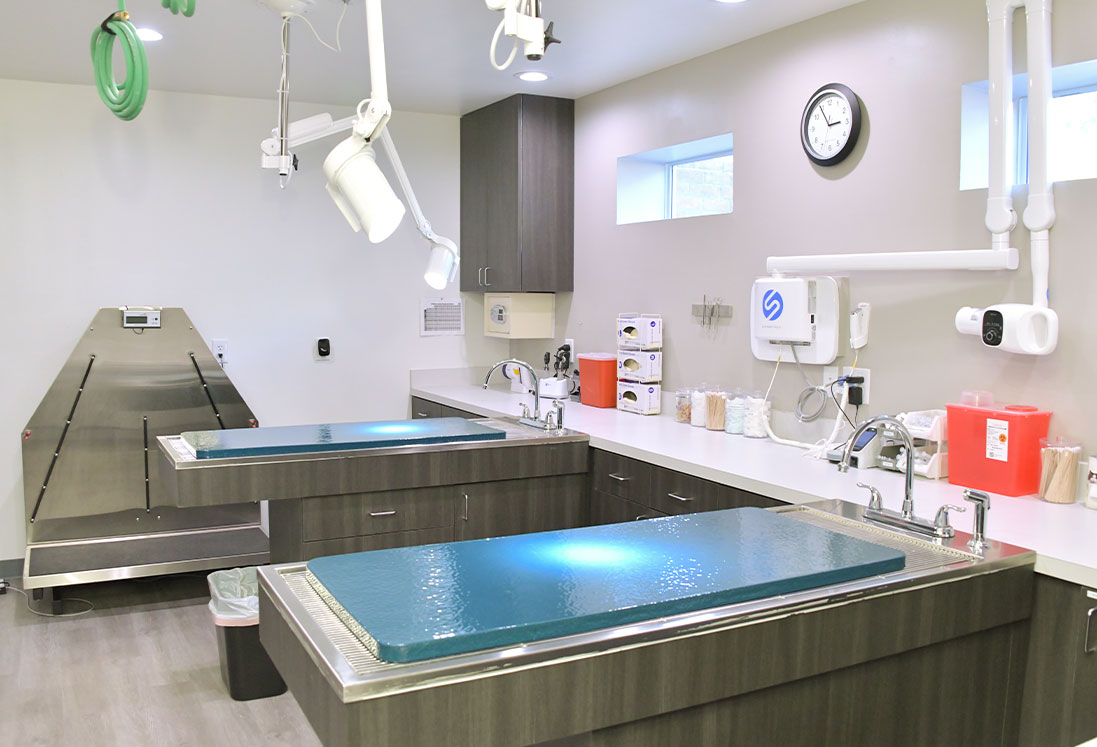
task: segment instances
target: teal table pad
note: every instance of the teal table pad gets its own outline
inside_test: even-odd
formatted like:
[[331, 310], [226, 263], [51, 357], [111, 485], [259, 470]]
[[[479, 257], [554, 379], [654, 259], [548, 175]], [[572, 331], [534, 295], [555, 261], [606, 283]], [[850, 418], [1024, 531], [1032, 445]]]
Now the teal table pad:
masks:
[[360, 422], [183, 432], [180, 436], [193, 448], [196, 458], [203, 459], [307, 453], [455, 442], [499, 440], [505, 438], [506, 432], [464, 419], [455, 417], [415, 420]]
[[311, 584], [375, 655], [390, 662], [410, 662], [529, 642], [794, 592], [903, 569], [906, 554], [757, 508], [744, 508], [593, 527], [324, 557], [307, 561]]

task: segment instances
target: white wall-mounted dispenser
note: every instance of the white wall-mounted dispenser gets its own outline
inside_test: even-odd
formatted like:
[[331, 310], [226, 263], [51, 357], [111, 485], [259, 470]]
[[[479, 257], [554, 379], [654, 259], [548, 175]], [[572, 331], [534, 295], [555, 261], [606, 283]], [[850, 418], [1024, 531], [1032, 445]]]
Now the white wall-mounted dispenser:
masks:
[[551, 293], [485, 293], [484, 298], [484, 332], [485, 336], [513, 339], [550, 339], [555, 337], [555, 296]]
[[776, 361], [782, 352], [789, 354], [789, 345], [795, 345], [797, 356], [801, 363], [826, 365], [834, 361], [838, 352], [839, 318], [839, 296], [837, 280], [824, 276], [809, 278], [764, 277], [756, 280], [752, 288], [750, 306], [751, 328], [751, 350], [758, 360]]

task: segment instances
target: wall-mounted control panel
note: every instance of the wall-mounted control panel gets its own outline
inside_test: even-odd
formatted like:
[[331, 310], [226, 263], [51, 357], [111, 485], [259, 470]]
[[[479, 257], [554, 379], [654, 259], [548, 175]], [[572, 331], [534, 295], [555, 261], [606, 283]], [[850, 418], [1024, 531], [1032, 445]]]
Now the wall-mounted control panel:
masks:
[[161, 324], [161, 307], [121, 307], [122, 319], [122, 328], [136, 328], [140, 329], [149, 328], [160, 328]]

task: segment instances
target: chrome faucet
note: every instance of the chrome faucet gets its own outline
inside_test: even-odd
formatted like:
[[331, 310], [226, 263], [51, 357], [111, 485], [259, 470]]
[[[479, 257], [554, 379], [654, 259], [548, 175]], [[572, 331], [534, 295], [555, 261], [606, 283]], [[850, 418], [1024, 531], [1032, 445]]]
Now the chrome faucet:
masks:
[[840, 472], [848, 472], [853, 446], [861, 435], [870, 427], [885, 426], [899, 434], [906, 451], [905, 484], [904, 498], [901, 513], [883, 508], [880, 504], [879, 491], [859, 483], [859, 487], [871, 490], [873, 500], [863, 514], [864, 519], [938, 538], [952, 538], [955, 533], [949, 522], [948, 511], [964, 511], [962, 507], [948, 506], [943, 507], [932, 522], [918, 517], [914, 514], [913, 493], [914, 463], [914, 447], [913, 440], [906, 426], [899, 420], [891, 416], [881, 415], [864, 421], [858, 425], [844, 447], [838, 467]]
[[512, 358], [497, 362], [489, 369], [484, 379], [483, 388], [487, 390], [492, 374], [498, 369], [505, 366], [517, 366], [525, 369], [529, 372], [533, 385], [534, 409], [531, 417], [527, 404], [522, 403], [522, 415], [519, 419], [520, 423], [548, 430], [554, 430], [563, 428], [563, 415], [562, 408], [558, 403], [554, 402], [553, 412], [549, 414], [554, 416], [542, 420], [540, 415], [539, 388], [539, 379], [533, 367], [527, 362]]

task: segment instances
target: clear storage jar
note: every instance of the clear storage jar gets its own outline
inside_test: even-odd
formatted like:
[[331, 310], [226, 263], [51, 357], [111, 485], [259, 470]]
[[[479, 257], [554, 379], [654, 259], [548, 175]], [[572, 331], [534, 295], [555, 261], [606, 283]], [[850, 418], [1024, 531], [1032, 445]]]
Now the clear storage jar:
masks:
[[704, 427], [706, 424], [706, 410], [707, 404], [705, 388], [703, 387], [691, 391], [691, 408], [690, 425], [697, 427]]
[[688, 388], [681, 388], [676, 391], [676, 411], [675, 409], [676, 422], [687, 423], [691, 423], [692, 390]]
[[725, 407], [725, 433], [740, 435], [743, 434], [746, 411], [746, 398], [738, 391], [728, 396], [729, 397]]
[[706, 428], [709, 430], [716, 430], [723, 431], [725, 427], [726, 395], [724, 391], [717, 389], [705, 392], [706, 402]]
[[748, 437], [755, 438], [764, 438], [768, 437], [767, 423], [771, 408], [771, 402], [760, 396], [755, 396], [747, 399], [743, 434]]

